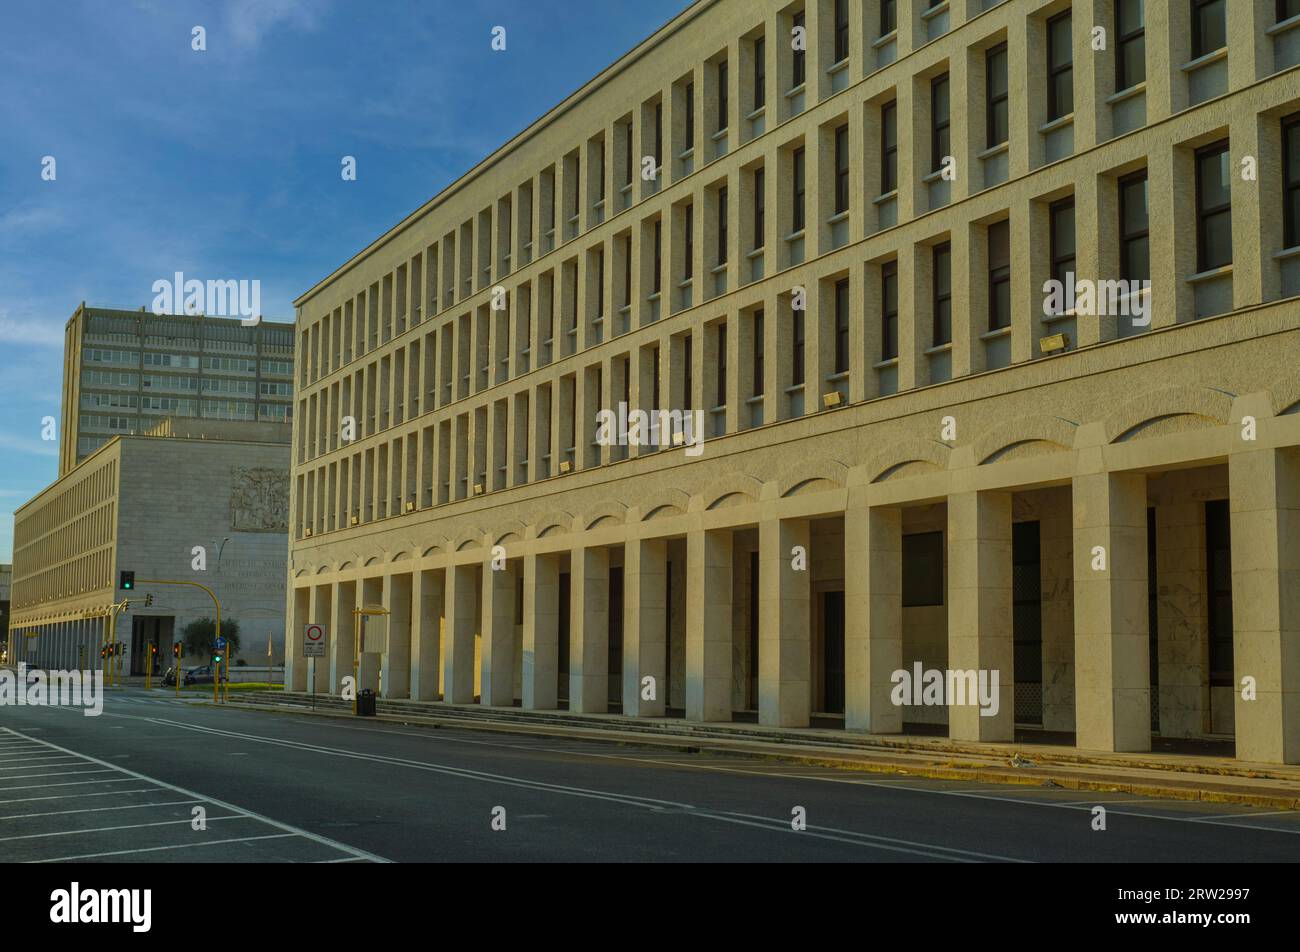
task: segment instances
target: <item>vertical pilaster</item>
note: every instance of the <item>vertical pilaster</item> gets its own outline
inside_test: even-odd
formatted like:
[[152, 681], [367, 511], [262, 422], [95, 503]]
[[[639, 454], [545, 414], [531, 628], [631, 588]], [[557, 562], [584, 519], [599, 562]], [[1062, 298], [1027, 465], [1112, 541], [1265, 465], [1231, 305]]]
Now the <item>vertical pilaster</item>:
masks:
[[875, 733], [897, 733], [902, 731], [902, 709], [891, 702], [892, 672], [902, 669], [902, 510], [851, 505], [844, 515], [845, 549], [845, 725], [848, 730]]
[[[625, 544], [624, 583], [626, 593], [623, 653], [623, 707], [625, 716], [664, 716], [669, 685], [665, 662], [667, 603], [667, 541], [662, 539], [633, 539]], [[645, 678], [653, 679], [647, 686], [642, 683]]]
[[572, 550], [570, 629], [570, 710], [576, 713], [607, 713], [608, 707], [609, 551], [602, 547], [577, 547]]
[[687, 533], [686, 718], [696, 721], [729, 721], [731, 717], [732, 605], [732, 534], [730, 530], [713, 530], [694, 529]]
[[514, 698], [514, 628], [515, 568], [508, 560], [501, 564], [489, 560], [482, 567], [482, 660], [480, 698], [481, 704], [507, 707], [512, 705]]
[[446, 570], [444, 603], [446, 614], [444, 657], [444, 702], [455, 704], [472, 703], [474, 696], [474, 643], [477, 630], [477, 581], [478, 567], [474, 565], [449, 565]]
[[557, 707], [559, 591], [559, 564], [555, 556], [527, 554], [523, 558], [524, 584], [523, 674], [522, 687], [524, 709], [553, 709]]

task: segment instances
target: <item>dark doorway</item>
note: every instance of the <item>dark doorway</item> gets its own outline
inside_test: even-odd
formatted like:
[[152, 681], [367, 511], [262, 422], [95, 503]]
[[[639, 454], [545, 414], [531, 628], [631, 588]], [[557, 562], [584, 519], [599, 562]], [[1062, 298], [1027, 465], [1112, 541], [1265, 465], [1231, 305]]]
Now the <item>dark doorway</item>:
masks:
[[759, 626], [760, 622], [759, 607], [759, 553], [755, 551], [750, 553], [749, 630], [749, 671], [747, 709], [757, 711], [759, 703]]
[[569, 573], [559, 573], [558, 634], [558, 672], [557, 699], [562, 702], [561, 707], [567, 708], [569, 696], [570, 611], [570, 587], [571, 577]]
[[1014, 718], [1017, 723], [1043, 725], [1042, 648], [1042, 605], [1040, 523], [1036, 521], [1013, 523], [1012, 556], [1013, 634]]
[[624, 627], [624, 569], [620, 566], [609, 569], [608, 615], [608, 699], [610, 713], [622, 713], [622, 682]]
[[823, 696], [822, 713], [843, 714], [845, 699], [845, 604], [843, 591], [823, 592], [822, 611], [823, 668]]
[[1155, 507], [1149, 507], [1147, 511], [1148, 630], [1149, 648], [1149, 668], [1151, 719], [1151, 732], [1159, 733], [1159, 649], [1158, 592], [1157, 524]]
[[[1227, 500], [1205, 502], [1207, 569], [1207, 607], [1209, 634], [1209, 673], [1211, 705], [1211, 728], [1215, 721], [1213, 708], [1215, 696], [1229, 704], [1234, 702], [1235, 685], [1233, 647], [1232, 578], [1231, 565], [1230, 511]], [[1227, 687], [1226, 692], [1214, 690]]]

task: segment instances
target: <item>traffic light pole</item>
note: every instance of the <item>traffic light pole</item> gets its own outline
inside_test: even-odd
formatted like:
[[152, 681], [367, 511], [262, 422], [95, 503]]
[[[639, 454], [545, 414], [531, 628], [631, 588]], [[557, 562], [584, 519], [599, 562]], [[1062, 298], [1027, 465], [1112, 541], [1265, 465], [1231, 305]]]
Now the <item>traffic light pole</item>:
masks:
[[[221, 623], [220, 604], [214, 592], [208, 587], [196, 582], [183, 580], [172, 580], [138, 579], [139, 583], [152, 584], [183, 585], [198, 588], [206, 592], [213, 601], [216, 615], [215, 620], [215, 637], [218, 642], [221, 638]], [[220, 698], [218, 692], [220, 681], [220, 663], [214, 672], [214, 703], [220, 703]], [[177, 693], [179, 696], [179, 684], [181, 676], [178, 659], [176, 678], [177, 676]], [[227, 651], [226, 658], [227, 673], [229, 656]]]

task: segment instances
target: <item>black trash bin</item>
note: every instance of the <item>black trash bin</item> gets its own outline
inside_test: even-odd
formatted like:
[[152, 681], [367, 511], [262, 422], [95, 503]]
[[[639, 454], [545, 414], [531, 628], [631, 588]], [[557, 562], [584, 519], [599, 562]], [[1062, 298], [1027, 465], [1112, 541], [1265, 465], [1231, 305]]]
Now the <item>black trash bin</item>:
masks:
[[369, 689], [363, 689], [358, 697], [357, 712], [357, 716], [376, 716], [376, 697], [374, 691]]

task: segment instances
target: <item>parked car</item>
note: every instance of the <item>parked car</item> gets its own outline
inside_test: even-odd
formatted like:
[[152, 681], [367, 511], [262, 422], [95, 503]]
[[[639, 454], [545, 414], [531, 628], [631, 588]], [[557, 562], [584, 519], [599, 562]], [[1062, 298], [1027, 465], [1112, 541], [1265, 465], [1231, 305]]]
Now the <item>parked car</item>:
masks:
[[[189, 669], [183, 675], [182, 685], [210, 684], [214, 682], [213, 666], [209, 664]], [[221, 681], [225, 682], [227, 678], [223, 670], [220, 674]]]

